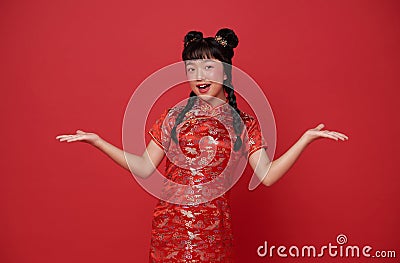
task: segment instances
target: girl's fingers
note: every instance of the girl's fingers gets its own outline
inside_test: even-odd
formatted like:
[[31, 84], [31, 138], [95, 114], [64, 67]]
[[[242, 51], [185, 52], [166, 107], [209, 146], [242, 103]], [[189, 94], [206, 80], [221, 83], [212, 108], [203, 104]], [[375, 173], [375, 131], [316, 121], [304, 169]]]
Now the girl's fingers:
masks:
[[331, 131], [322, 131], [322, 133], [320, 135], [323, 137], [334, 138], [335, 140], [339, 139], [343, 141], [347, 140], [349, 138], [343, 134]]
[[336, 134], [336, 136], [343, 140], [347, 140], [349, 138], [347, 136], [340, 134]]
[[348, 139], [348, 135], [347, 137], [346, 135], [341, 133], [337, 133], [337, 134], [346, 139]]
[[341, 133], [333, 131], [329, 131], [329, 133], [334, 135], [343, 140], [346, 139], [347, 141], [348, 137], [347, 136]]
[[57, 136], [56, 139], [61, 139], [68, 138], [72, 135], [59, 135], [61, 136]]
[[337, 142], [338, 138], [330, 134], [326, 133], [320, 133], [321, 138], [322, 137], [334, 139], [335, 139]]
[[78, 141], [82, 139], [80, 138], [73, 138], [75, 139], [70, 139], [66, 141], [69, 142]]
[[78, 134], [74, 134], [60, 135], [56, 136], [56, 139], [64, 138], [68, 138], [72, 136], [80, 135], [87, 134], [81, 130], [77, 130], [76, 133]]
[[329, 134], [332, 136], [327, 136], [320, 134], [320, 136], [325, 137], [334, 138], [338, 138], [344, 141], [344, 140], [348, 140], [348, 136], [345, 136], [347, 135], [335, 131], [323, 130], [321, 129], [325, 127], [326, 126], [322, 123], [321, 123], [311, 130], [313, 130], [318, 133], [318, 132], [322, 132], [324, 134]]
[[61, 141], [65, 141], [69, 139], [70, 139], [74, 138], [72, 136], [69, 136], [65, 137], [59, 140]]
[[60, 140], [60, 142], [63, 141], [71, 139], [78, 138], [76, 137], [81, 135], [62, 135], [58, 136], [55, 138]]
[[57, 138], [55, 139], [63, 138], [67, 136], [70, 136], [68, 135], [60, 135], [55, 137]]
[[72, 136], [72, 137], [67, 139], [67, 142], [71, 142], [80, 140], [85, 139], [83, 137], [79, 135], [74, 135], [76, 136]]

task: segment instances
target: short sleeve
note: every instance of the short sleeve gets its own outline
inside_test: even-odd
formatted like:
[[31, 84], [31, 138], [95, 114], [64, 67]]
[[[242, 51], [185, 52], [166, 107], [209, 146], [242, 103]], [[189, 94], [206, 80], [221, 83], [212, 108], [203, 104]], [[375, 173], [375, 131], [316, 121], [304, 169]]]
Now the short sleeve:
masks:
[[252, 117], [246, 126], [247, 130], [247, 134], [248, 136], [246, 141], [245, 139], [245, 152], [248, 153], [248, 157], [249, 156], [258, 150], [262, 148], [268, 149], [268, 146], [262, 134], [260, 126], [258, 121], [256, 118]]
[[171, 138], [170, 133], [170, 124], [171, 122], [169, 117], [168, 119], [168, 114], [170, 109], [165, 109], [162, 113], [148, 131], [148, 132], [153, 140], [154, 140], [156, 144], [165, 150], [169, 148], [170, 138]]

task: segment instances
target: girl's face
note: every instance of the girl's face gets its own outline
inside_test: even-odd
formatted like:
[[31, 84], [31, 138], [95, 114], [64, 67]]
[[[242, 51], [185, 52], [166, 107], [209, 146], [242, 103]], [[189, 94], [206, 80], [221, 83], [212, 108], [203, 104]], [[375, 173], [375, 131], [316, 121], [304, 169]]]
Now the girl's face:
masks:
[[196, 60], [189, 60], [185, 61], [186, 70], [186, 74], [193, 92], [202, 99], [205, 100], [214, 106], [225, 102], [226, 96], [223, 87], [223, 81], [227, 79], [226, 75], [224, 71], [223, 65], [221, 61], [214, 59], [198, 59]]

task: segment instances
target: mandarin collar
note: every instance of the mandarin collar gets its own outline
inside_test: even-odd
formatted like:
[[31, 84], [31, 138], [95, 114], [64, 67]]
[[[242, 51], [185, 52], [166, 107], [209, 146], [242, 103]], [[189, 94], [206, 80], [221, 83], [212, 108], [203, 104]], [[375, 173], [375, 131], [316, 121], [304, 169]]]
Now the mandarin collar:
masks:
[[219, 113], [227, 112], [227, 109], [230, 108], [229, 101], [227, 97], [224, 103], [214, 107], [209, 103], [200, 98], [197, 98], [192, 108], [196, 113], [195, 115], [211, 115], [209, 114], [215, 115]]

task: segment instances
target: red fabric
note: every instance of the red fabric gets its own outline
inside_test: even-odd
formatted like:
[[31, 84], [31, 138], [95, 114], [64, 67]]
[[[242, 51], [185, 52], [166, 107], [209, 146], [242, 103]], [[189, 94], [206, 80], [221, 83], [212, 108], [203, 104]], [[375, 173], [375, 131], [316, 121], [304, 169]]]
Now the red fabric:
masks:
[[[259, 123], [257, 119], [247, 113], [241, 112], [241, 118], [245, 125], [249, 137], [242, 138], [242, 141], [244, 141], [245, 153], [247, 150], [249, 156], [256, 151], [261, 148], [268, 148], [265, 140], [262, 135]], [[168, 123], [163, 124], [168, 126], [163, 132], [161, 128], [166, 117], [168, 113], [171, 109], [166, 109], [160, 116], [152, 126], [148, 132], [151, 136], [154, 141], [162, 148], [166, 151], [164, 145], [169, 145], [170, 141], [170, 136], [167, 135], [173, 127], [175, 121], [172, 117], [168, 119]], [[172, 109], [178, 113], [181, 108], [177, 109]], [[247, 143], [245, 142], [247, 138]]]
[[[243, 143], [241, 149], [237, 152], [232, 151], [236, 136], [232, 124], [232, 116], [228, 102], [213, 108], [210, 104], [198, 98], [191, 110], [186, 114], [183, 122], [177, 126], [177, 134], [179, 134], [179, 146], [172, 140], [170, 135], [177, 117], [183, 106], [165, 110], [148, 132], [156, 143], [168, 154], [165, 176], [174, 182], [186, 185], [198, 185], [217, 178], [226, 167], [228, 177], [223, 177], [223, 180], [229, 180], [229, 174], [235, 169], [235, 165], [228, 166], [228, 160], [236, 160], [253, 153], [260, 148], [267, 148], [257, 120], [248, 114], [241, 112], [241, 117], [246, 128], [241, 134]], [[233, 262], [232, 243], [231, 216], [229, 202], [229, 191], [220, 197], [204, 203], [198, 203], [193, 198], [193, 203], [186, 205], [173, 204], [167, 201], [160, 200], [156, 206], [152, 226], [152, 234], [150, 252], [150, 262]], [[179, 149], [184, 153], [184, 162], [188, 165], [189, 170], [176, 165], [183, 155], [178, 153]], [[190, 168], [203, 163], [208, 163], [200, 169]], [[172, 195], [186, 196], [180, 193], [173, 191]], [[227, 123], [231, 125], [223, 125]]]

